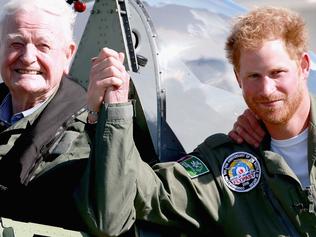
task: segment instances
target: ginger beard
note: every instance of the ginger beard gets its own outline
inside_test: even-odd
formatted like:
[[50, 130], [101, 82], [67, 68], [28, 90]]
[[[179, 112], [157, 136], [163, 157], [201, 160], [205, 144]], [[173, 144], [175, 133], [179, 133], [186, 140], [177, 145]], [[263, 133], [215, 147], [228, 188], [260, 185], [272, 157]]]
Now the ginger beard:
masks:
[[[279, 94], [275, 94], [267, 97], [262, 96], [252, 97], [252, 98], [244, 96], [244, 98], [249, 108], [263, 120], [263, 122], [272, 124], [277, 125], [286, 123], [293, 116], [300, 106], [303, 98], [303, 81], [299, 78], [297, 83], [298, 83], [296, 92], [293, 94], [287, 95], [279, 92], [275, 92]], [[274, 105], [270, 107], [270, 103], [274, 103]]]

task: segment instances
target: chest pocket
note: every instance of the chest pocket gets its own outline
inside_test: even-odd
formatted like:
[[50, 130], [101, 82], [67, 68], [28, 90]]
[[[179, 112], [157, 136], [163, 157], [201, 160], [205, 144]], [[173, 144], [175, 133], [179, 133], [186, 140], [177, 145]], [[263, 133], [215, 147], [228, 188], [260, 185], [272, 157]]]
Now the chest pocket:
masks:
[[315, 217], [316, 211], [316, 193], [315, 186], [313, 185], [298, 193], [300, 194], [297, 195], [297, 190], [291, 190], [291, 192], [290, 192], [292, 197], [296, 197], [298, 196], [299, 198], [293, 198], [294, 203], [293, 205], [296, 210], [299, 214], [302, 214], [303, 212], [313, 214]]

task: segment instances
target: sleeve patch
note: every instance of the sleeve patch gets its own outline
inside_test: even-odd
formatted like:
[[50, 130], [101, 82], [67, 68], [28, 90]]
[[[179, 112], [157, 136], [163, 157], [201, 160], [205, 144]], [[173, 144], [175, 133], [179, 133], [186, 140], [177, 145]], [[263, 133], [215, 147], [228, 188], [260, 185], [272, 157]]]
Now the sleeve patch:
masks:
[[208, 168], [198, 157], [190, 155], [188, 155], [178, 160], [179, 165], [180, 164], [184, 167], [188, 174], [191, 178], [195, 178], [200, 176], [209, 172], [209, 170]]

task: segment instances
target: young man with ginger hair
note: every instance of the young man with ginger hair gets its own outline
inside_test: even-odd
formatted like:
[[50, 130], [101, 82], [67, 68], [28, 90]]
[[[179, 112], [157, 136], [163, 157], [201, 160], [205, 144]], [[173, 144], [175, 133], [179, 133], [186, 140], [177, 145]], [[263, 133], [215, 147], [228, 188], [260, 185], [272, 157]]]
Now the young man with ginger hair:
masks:
[[[215, 234], [219, 236], [316, 236], [316, 219], [315, 210], [316, 193], [315, 189], [316, 177], [315, 161], [316, 137], [316, 100], [308, 93], [307, 80], [310, 68], [310, 58], [307, 52], [307, 34], [304, 22], [300, 16], [286, 9], [269, 7], [254, 10], [238, 18], [226, 43], [227, 57], [233, 65], [237, 81], [243, 93], [244, 98], [249, 107], [263, 122], [267, 130], [267, 135], [257, 149], [244, 143], [236, 144], [225, 134], [217, 134], [209, 137], [191, 153], [176, 162], [161, 163], [151, 167], [141, 160], [132, 139], [132, 106], [125, 100], [117, 101], [113, 104], [109, 95], [106, 106], [101, 105], [101, 113], [107, 120], [98, 124], [94, 147], [96, 156], [91, 161], [91, 170], [82, 186], [82, 192], [78, 197], [81, 212], [96, 235], [116, 236], [128, 230], [137, 219], [174, 227], [196, 236], [211, 236]], [[114, 88], [105, 90], [105, 94], [123, 93]], [[91, 195], [94, 189], [96, 195]]]

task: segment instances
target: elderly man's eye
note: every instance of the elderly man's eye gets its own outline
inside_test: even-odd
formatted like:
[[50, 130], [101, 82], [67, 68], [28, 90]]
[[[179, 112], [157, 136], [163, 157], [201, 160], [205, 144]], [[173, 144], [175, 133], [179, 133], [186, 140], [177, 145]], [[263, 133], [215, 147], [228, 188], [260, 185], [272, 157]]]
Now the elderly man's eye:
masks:
[[37, 47], [40, 51], [44, 52], [48, 52], [50, 50], [50, 46], [47, 44], [38, 44]]
[[24, 47], [24, 44], [20, 42], [12, 42], [10, 46], [15, 49], [19, 49]]

